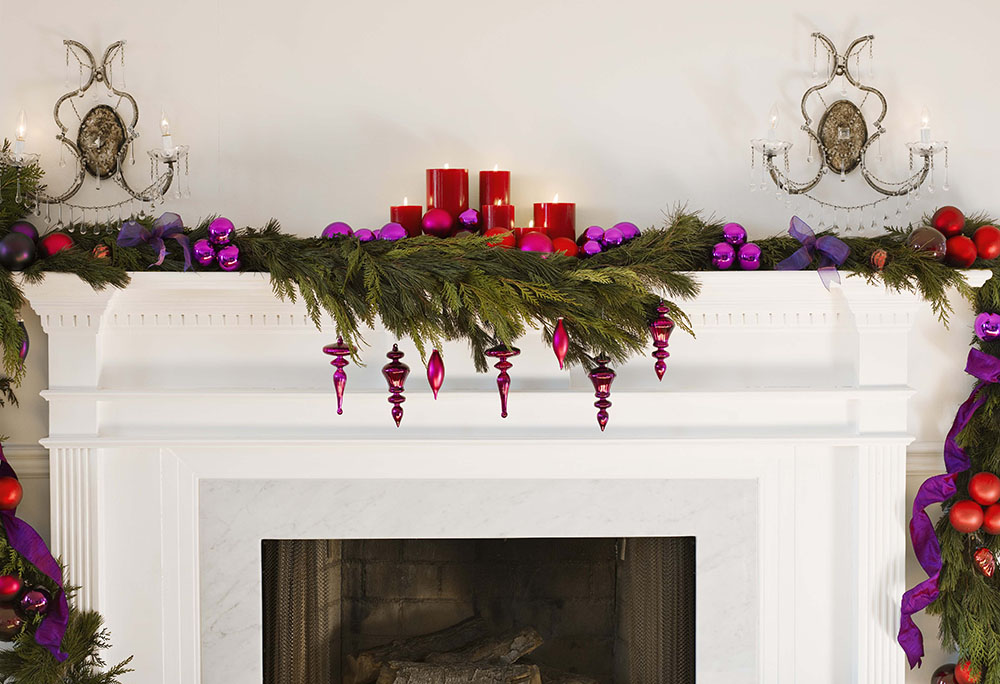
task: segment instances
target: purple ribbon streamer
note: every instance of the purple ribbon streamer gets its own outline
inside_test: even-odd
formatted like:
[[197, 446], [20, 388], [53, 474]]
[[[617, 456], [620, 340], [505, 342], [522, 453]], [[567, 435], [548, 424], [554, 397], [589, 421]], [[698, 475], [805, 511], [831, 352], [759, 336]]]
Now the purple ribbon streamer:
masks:
[[171, 212], [165, 212], [155, 220], [151, 230], [137, 222], [130, 220], [123, 223], [117, 238], [117, 245], [127, 247], [133, 247], [146, 244], [158, 252], [158, 259], [150, 266], [162, 264], [167, 253], [165, 239], [175, 239], [181, 247], [185, 262], [185, 271], [191, 269], [191, 254], [189, 240], [183, 231], [183, 223], [181, 218], [178, 214]]
[[[62, 573], [61, 569], [42, 539], [30, 525], [16, 516], [13, 510], [0, 511], [0, 516], [8, 543], [17, 553], [56, 583], [59, 589], [50, 608], [37, 628], [34, 636], [37, 643], [47, 649], [58, 661], [63, 662], [69, 656], [60, 648], [67, 628], [69, 612], [67, 597], [63, 590]], [[16, 473], [5, 457], [0, 445], [0, 477], [12, 477], [17, 480]]]
[[929, 577], [903, 594], [901, 605], [901, 619], [897, 640], [906, 654], [911, 669], [920, 665], [924, 652], [922, 635], [912, 618], [913, 614], [922, 610], [932, 603], [939, 595], [938, 583], [942, 564], [940, 545], [932, 522], [925, 509], [930, 505], [945, 502], [957, 492], [955, 481], [958, 474], [971, 468], [970, 458], [957, 442], [957, 437], [966, 427], [977, 410], [984, 404], [986, 399], [981, 391], [987, 384], [1000, 382], [1000, 359], [976, 349], [970, 349], [965, 371], [980, 380], [973, 389], [968, 398], [959, 408], [945, 441], [944, 456], [947, 473], [930, 477], [920, 487], [914, 501], [910, 526], [911, 540], [917, 560]]
[[837, 266], [843, 265], [851, 250], [844, 242], [832, 235], [825, 235], [817, 238], [811, 228], [797, 216], [792, 216], [788, 233], [803, 245], [796, 252], [776, 265], [776, 270], [802, 270], [812, 263], [813, 259], [818, 256], [818, 272], [825, 287], [829, 290], [831, 282], [840, 282]]

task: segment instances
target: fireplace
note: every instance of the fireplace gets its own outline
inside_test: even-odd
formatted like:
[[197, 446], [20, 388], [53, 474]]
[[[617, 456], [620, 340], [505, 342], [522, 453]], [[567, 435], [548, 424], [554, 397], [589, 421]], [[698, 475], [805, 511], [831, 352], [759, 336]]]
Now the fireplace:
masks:
[[396, 681], [391, 660], [422, 662], [429, 678], [462, 672], [470, 665], [500, 677], [538, 676], [543, 684], [686, 684], [694, 682], [695, 590], [695, 538], [655, 538], [266, 540], [262, 544], [264, 684], [288, 684], [314, 681], [335, 684], [371, 684], [384, 668], [383, 682]]

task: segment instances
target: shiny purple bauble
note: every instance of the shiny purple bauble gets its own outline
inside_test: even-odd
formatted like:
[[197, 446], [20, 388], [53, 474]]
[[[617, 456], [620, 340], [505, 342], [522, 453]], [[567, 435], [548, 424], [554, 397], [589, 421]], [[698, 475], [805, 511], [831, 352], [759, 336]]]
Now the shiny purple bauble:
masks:
[[400, 223], [391, 222], [384, 225], [379, 232], [379, 239], [389, 241], [395, 241], [407, 237], [407, 233], [405, 229]]
[[10, 271], [22, 271], [32, 264], [36, 258], [36, 249], [35, 242], [28, 236], [20, 232], [12, 232], [0, 239], [0, 266]]
[[586, 257], [593, 256], [602, 252], [603, 250], [600, 242], [596, 240], [587, 240], [581, 245], [579, 254]]
[[589, 240], [600, 242], [603, 238], [605, 232], [603, 228], [599, 226], [590, 226], [583, 232], [578, 241], [580, 246]]
[[48, 593], [44, 590], [40, 588], [35, 588], [22, 594], [17, 606], [22, 616], [29, 617], [36, 615], [45, 615], [48, 610], [51, 599]]
[[321, 237], [329, 239], [330, 238], [346, 236], [351, 236], [355, 233], [347, 223], [337, 221], [330, 224], [324, 228], [321, 234]]
[[30, 238], [33, 242], [37, 242], [39, 238], [39, 233], [36, 227], [31, 223], [27, 221], [16, 221], [10, 226], [9, 231], [23, 234]]
[[448, 237], [452, 233], [454, 222], [450, 213], [442, 209], [436, 208], [432, 208], [427, 211], [422, 218], [421, 225], [423, 233], [429, 235], [442, 238]]
[[741, 270], [759, 270], [760, 264], [761, 249], [755, 243], [746, 243], [740, 247], [737, 256]]
[[977, 315], [975, 321], [974, 328], [976, 336], [981, 340], [986, 341], [991, 341], [1000, 338], [1000, 314], [996, 314], [987, 312], [982, 312]]
[[540, 232], [531, 232], [524, 235], [521, 239], [519, 249], [523, 251], [542, 252], [553, 252], [553, 244], [548, 235]]
[[214, 245], [220, 246], [229, 244], [235, 235], [235, 228], [233, 223], [228, 218], [222, 217], [218, 217], [211, 222], [208, 228], [209, 241]]
[[723, 235], [724, 241], [736, 248], [738, 248], [746, 243], [747, 237], [747, 232], [739, 223], [727, 223], [723, 228]]
[[199, 239], [194, 244], [192, 248], [194, 259], [197, 263], [203, 266], [210, 266], [215, 260], [216, 255], [215, 250], [211, 243], [206, 239]]
[[712, 260], [712, 265], [719, 270], [727, 270], [732, 266], [736, 258], [736, 251], [732, 245], [727, 242], [720, 242], [713, 245]]
[[606, 230], [601, 241], [604, 247], [607, 248], [615, 247], [621, 245], [624, 241], [624, 236], [620, 229], [613, 227]]
[[470, 208], [459, 214], [457, 228], [460, 230], [465, 230], [473, 232], [478, 232], [481, 224], [481, 216], [479, 211], [473, 208]]
[[358, 239], [361, 242], [367, 242], [372, 241], [376, 239], [375, 234], [369, 229], [364, 228], [358, 230], [354, 233], [354, 237]]
[[612, 227], [618, 230], [622, 233], [624, 241], [632, 240], [640, 234], [639, 228], [633, 222], [619, 222]]
[[235, 245], [228, 245], [223, 247], [218, 251], [217, 258], [220, 268], [225, 271], [235, 271], [239, 269], [241, 265], [239, 248]]

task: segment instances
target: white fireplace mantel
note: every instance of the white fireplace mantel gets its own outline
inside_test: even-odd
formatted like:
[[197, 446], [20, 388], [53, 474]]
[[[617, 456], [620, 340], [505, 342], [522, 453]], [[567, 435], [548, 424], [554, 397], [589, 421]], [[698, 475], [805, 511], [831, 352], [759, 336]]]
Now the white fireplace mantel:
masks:
[[[697, 274], [703, 294], [684, 305], [698, 338], [674, 331], [665, 381], [657, 383], [649, 355], [617, 368], [607, 433], [597, 429], [592, 388], [583, 371], [561, 372], [537, 333], [518, 343], [523, 353], [513, 360], [509, 419], [501, 420], [494, 373], [476, 375], [464, 344], [445, 346], [446, 382], [435, 403], [412, 342], [399, 343], [411, 368], [401, 428], [393, 426], [380, 369], [394, 340], [383, 329], [369, 332], [363, 366], [349, 365], [343, 416], [336, 415], [328, 361], [320, 349], [336, 337], [328, 320], [318, 332], [300, 303], [278, 301], [264, 274], [137, 273], [128, 289], [94, 292], [72, 276], [54, 274], [24, 289], [49, 338], [49, 387], [52, 538], [73, 582], [83, 586], [79, 603], [105, 612], [119, 653], [134, 653], [143, 682], [260, 682], [260, 539], [273, 537], [428, 536], [635, 536], [645, 534], [695, 534], [698, 538], [698, 682], [903, 682], [904, 660], [894, 641], [905, 548], [904, 509], [908, 334], [920, 299], [849, 278], [828, 293], [814, 272]], [[430, 501], [450, 486], [464, 494], [421, 515], [400, 518], [380, 502], [380, 491]], [[575, 516], [538, 523], [545, 506], [526, 494], [547, 487]], [[732, 492], [730, 504], [711, 497], [716, 490]], [[819, 534], [832, 541], [822, 549], [811, 543]]]

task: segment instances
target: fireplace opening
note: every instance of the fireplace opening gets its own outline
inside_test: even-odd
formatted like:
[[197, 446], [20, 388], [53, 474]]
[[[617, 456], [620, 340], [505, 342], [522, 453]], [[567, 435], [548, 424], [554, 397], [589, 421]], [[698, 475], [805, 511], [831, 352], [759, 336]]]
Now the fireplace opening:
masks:
[[695, 541], [694, 537], [640, 538], [325, 540], [262, 540], [264, 684], [642, 684], [685, 684], [694, 682], [695, 584]]

